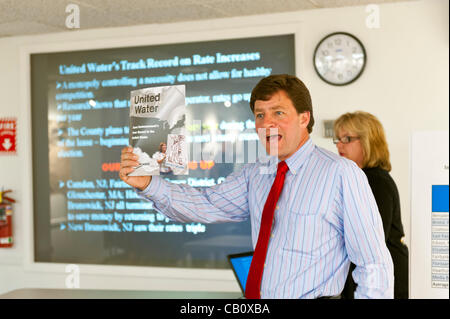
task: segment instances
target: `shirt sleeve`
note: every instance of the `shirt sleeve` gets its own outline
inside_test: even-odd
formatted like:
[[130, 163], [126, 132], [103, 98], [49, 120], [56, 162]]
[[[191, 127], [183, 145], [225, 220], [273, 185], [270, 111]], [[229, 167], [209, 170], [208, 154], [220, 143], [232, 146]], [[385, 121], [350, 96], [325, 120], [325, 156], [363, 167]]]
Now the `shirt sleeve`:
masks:
[[392, 299], [394, 290], [393, 262], [385, 242], [382, 221], [373, 195], [364, 172], [356, 166], [356, 164], [350, 161], [344, 161], [341, 179], [342, 183], [341, 198], [341, 202], [343, 214], [343, 220], [345, 244], [350, 261], [354, 263], [356, 267], [352, 274], [353, 279], [358, 286], [355, 292], [355, 299], [375, 298], [384, 299]]
[[244, 166], [244, 169], [231, 174], [221, 183], [212, 187], [200, 188], [195, 188], [185, 184], [177, 184], [171, 183], [158, 176], [153, 176], [151, 182], [147, 188], [142, 191], [136, 190], [137, 194], [141, 197], [152, 202], [157, 210], [169, 218], [181, 222], [196, 222], [207, 223], [238, 222], [246, 220], [249, 216], [248, 201], [248, 188], [247, 171]]

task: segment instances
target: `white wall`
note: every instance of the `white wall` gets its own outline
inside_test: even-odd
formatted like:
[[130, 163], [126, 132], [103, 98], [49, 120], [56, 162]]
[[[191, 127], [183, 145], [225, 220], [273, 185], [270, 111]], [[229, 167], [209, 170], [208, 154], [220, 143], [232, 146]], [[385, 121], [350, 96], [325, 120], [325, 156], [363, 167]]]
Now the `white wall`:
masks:
[[[30, 263], [32, 244], [32, 196], [30, 112], [27, 61], [24, 57], [24, 49], [58, 47], [64, 50], [76, 48], [80, 49], [137, 44], [130, 41], [130, 37], [144, 37], [147, 44], [171, 43], [279, 33], [283, 31], [297, 32], [296, 56], [298, 76], [309, 86], [312, 95], [316, 124], [312, 138], [319, 145], [334, 151], [334, 146], [329, 139], [322, 139], [322, 121], [335, 118], [346, 111], [365, 110], [378, 116], [385, 128], [391, 153], [392, 173], [400, 192], [403, 224], [406, 232], [406, 241], [410, 243], [410, 185], [409, 142], [411, 132], [418, 130], [449, 130], [449, 86], [448, 0], [428, 0], [380, 5], [380, 29], [367, 29], [365, 21], [368, 15], [364, 6], [343, 8], [314, 10], [291, 13], [162, 25], [153, 25], [125, 28], [86, 30], [38, 36], [17, 37], [0, 39], [0, 117], [18, 117], [18, 154], [14, 156], [0, 156], [0, 187], [12, 188], [18, 202], [14, 207], [14, 225], [15, 247], [8, 249], [0, 249], [0, 293], [24, 287], [64, 288], [66, 275], [64, 269], [65, 265], [33, 267]], [[217, 279], [217, 272], [211, 271], [200, 280], [197, 272], [188, 270], [176, 273], [146, 268], [109, 267], [95, 268], [81, 267], [81, 288], [148, 290], [208, 290], [239, 291], [230, 272], [219, 272], [222, 280]], [[316, 44], [327, 34], [336, 31], [345, 31], [356, 35], [365, 45], [368, 56], [368, 63], [362, 77], [349, 86], [336, 87], [325, 84], [315, 73], [312, 63], [312, 57]]]

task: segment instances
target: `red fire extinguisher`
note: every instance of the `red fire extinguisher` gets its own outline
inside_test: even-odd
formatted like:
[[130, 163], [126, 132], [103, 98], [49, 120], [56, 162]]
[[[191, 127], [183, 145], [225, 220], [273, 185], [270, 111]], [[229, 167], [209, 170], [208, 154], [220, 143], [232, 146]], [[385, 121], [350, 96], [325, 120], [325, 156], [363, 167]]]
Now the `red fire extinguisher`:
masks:
[[9, 197], [5, 196], [6, 193], [11, 192], [11, 190], [4, 191], [0, 191], [0, 247], [12, 247], [13, 243], [12, 228], [12, 203], [15, 203], [15, 200]]

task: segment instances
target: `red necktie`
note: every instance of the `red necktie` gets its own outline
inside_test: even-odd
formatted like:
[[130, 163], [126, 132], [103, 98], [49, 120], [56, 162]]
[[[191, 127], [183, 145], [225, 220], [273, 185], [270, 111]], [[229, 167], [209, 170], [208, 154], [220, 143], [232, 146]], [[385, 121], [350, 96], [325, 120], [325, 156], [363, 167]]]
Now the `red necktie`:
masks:
[[266, 255], [271, 231], [275, 208], [280, 195], [282, 191], [286, 173], [288, 171], [288, 167], [284, 161], [283, 161], [278, 164], [277, 174], [267, 199], [263, 210], [259, 234], [257, 244], [253, 256], [246, 284], [245, 295], [246, 299], [260, 299], [260, 289]]

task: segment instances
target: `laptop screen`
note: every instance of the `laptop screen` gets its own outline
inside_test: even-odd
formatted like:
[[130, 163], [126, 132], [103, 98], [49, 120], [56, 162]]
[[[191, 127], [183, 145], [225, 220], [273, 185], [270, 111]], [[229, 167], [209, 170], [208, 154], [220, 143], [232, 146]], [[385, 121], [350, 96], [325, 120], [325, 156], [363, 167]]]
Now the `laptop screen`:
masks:
[[228, 255], [228, 259], [231, 265], [231, 267], [237, 279], [241, 289], [244, 294], [245, 291], [246, 283], [252, 259], [253, 252], [248, 252], [244, 253]]

